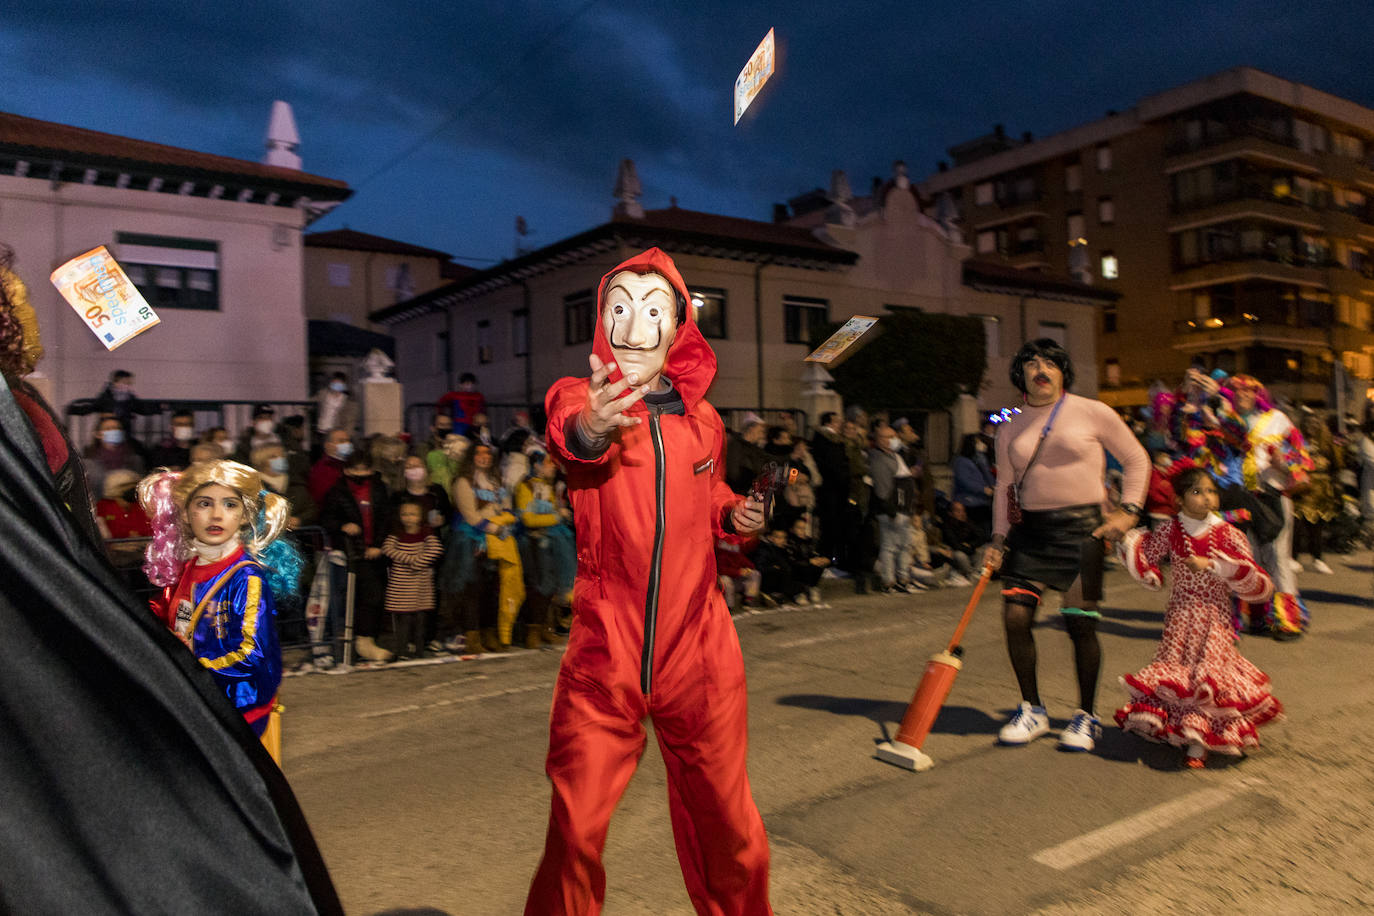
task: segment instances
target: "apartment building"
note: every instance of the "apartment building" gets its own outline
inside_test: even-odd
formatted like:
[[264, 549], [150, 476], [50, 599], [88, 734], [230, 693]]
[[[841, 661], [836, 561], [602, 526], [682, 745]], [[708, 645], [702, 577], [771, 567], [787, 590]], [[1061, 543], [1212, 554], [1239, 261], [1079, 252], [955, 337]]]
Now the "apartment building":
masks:
[[1048, 137], [1011, 136], [999, 125], [992, 133], [949, 149], [951, 160], [919, 185], [921, 192], [958, 218], [978, 256], [1026, 270], [1065, 273], [1121, 294], [1118, 302], [1101, 310], [1098, 326], [1098, 365], [1102, 400], [1120, 406], [1144, 404], [1151, 380], [1176, 381], [1194, 358], [1213, 368], [1253, 373], [1296, 402], [1329, 405], [1334, 397], [1353, 410], [1374, 391], [1374, 110], [1316, 89], [1249, 68], [1236, 68], [1143, 98], [1133, 107]]

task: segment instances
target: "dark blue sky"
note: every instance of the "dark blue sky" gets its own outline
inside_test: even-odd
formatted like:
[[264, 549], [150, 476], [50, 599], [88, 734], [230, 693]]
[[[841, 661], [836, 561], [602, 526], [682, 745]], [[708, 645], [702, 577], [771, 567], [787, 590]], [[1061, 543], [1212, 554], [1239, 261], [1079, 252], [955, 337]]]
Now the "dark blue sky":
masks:
[[[946, 148], [1005, 124], [1008, 133], [1046, 135], [1133, 105], [1138, 97], [1230, 67], [1247, 64], [1374, 107], [1374, 68], [1369, 65], [1367, 6], [1345, 2], [1280, 3], [1238, 0], [1198, 3], [1090, 4], [1040, 0], [930, 4], [883, 2], [754, 2], [630, 3], [623, 0], [514, 0], [486, 3], [325, 2], [146, 0], [137, 4], [45, 2], [9, 9], [0, 24], [0, 108], [20, 114], [257, 161], [273, 98], [292, 102], [300, 131], [305, 170], [351, 183], [356, 195], [313, 228], [349, 227], [443, 250], [478, 266], [512, 255], [514, 217], [525, 216], [533, 245], [548, 244], [608, 219], [617, 162], [635, 159], [648, 207], [679, 206], [766, 220], [772, 204], [828, 182], [831, 169], [844, 168], [858, 193], [902, 158], [917, 180], [932, 171]], [[770, 26], [783, 48], [781, 68], [764, 100], [738, 128], [732, 125], [731, 95], [736, 74]]]

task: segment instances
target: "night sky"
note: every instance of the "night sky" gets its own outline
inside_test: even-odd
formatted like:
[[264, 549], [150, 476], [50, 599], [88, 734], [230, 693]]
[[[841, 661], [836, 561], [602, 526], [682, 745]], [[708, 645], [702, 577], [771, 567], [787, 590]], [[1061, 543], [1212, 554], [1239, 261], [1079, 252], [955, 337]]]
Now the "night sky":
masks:
[[[147, 0], [136, 4], [46, 2], [10, 5], [0, 25], [0, 110], [257, 162], [273, 99], [294, 105], [305, 171], [349, 182], [356, 194], [312, 229], [351, 228], [439, 249], [479, 268], [513, 254], [515, 217], [528, 221], [527, 247], [547, 245], [609, 219], [617, 163], [628, 156], [637, 163], [645, 208], [683, 207], [767, 221], [775, 203], [828, 183], [831, 169], [845, 169], [857, 194], [902, 158], [917, 181], [932, 171], [947, 148], [1004, 124], [1009, 135], [1047, 135], [1128, 107], [1143, 95], [1244, 64], [1374, 107], [1374, 66], [1370, 66], [1368, 5], [1348, 2], [1071, 3], [1059, 2], [865, 3], [573, 0], [448, 3]], [[765, 95], [737, 128], [732, 123], [733, 79], [770, 26], [781, 44], [780, 67]]]

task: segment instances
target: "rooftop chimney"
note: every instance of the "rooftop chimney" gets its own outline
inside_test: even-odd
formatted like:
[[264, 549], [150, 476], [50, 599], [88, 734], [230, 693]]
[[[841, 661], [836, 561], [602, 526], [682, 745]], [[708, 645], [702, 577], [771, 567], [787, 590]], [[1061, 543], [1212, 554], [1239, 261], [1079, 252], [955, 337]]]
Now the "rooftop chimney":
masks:
[[613, 193], [616, 201], [612, 216], [619, 218], [643, 219], [645, 215], [639, 199], [642, 193], [642, 188], [633, 160], [626, 158], [620, 164]]
[[262, 160], [263, 164], [297, 170], [301, 169], [302, 161], [297, 152], [300, 141], [291, 106], [286, 101], [276, 100], [273, 104], [265, 141], [266, 151]]

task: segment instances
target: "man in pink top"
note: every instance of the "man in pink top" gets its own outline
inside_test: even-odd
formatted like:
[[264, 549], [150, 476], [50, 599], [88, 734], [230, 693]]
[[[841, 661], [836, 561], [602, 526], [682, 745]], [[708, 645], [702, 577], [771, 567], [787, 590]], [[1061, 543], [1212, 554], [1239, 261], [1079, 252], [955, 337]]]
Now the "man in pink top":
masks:
[[[1091, 751], [1102, 730], [1093, 711], [1101, 654], [1097, 633], [1102, 582], [1103, 542], [1117, 540], [1137, 523], [1149, 478], [1149, 456], [1114, 410], [1101, 402], [1067, 393], [1075, 374], [1067, 351], [1053, 339], [1043, 338], [1024, 344], [1011, 363], [1011, 381], [1027, 396], [1024, 410], [999, 428], [996, 443], [997, 486], [994, 498], [993, 541], [986, 558], [987, 565], [1002, 569], [1005, 625], [1009, 653], [1023, 700], [998, 737], [1004, 745], [1024, 745], [1049, 731], [1049, 719], [1038, 691], [1035, 645], [1031, 627], [1045, 587], [1062, 592], [1061, 613], [1073, 644], [1080, 704], [1060, 738], [1060, 750]], [[1123, 504], [1104, 520], [1106, 451], [1115, 456], [1124, 469]], [[1014, 485], [1022, 519], [1013, 525], [1008, 517], [1008, 489]]]

